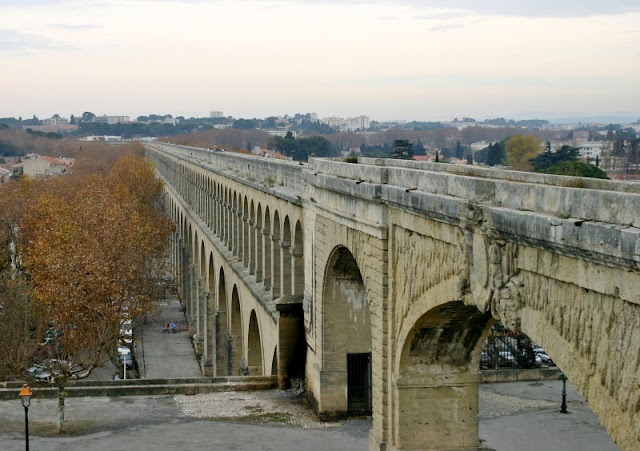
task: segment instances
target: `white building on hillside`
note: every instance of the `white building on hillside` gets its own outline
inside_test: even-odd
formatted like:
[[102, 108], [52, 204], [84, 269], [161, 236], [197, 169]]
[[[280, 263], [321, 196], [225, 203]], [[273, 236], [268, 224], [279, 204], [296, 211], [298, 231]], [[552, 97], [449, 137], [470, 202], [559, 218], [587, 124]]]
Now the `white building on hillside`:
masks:
[[321, 119], [320, 120], [321, 123], [326, 124], [330, 127], [339, 129], [341, 131], [347, 131], [368, 130], [370, 127], [370, 118], [366, 116], [363, 115], [355, 117], [346, 119], [337, 117], [329, 117]]
[[104, 115], [100, 116], [96, 116], [93, 120], [93, 122], [110, 124], [112, 125], [120, 123], [129, 123], [130, 121], [130, 117], [128, 116], [113, 116]]

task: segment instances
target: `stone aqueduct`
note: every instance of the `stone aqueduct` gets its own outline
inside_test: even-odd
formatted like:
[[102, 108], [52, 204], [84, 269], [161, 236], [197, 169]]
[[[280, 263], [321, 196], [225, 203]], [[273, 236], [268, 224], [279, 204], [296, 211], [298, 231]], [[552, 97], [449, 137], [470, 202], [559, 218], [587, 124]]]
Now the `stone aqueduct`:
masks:
[[405, 161], [359, 158], [357, 164], [318, 158], [305, 164], [163, 144], [149, 144], [146, 153], [166, 184], [166, 208], [178, 224], [173, 243], [173, 262], [204, 375], [251, 374], [277, 375], [281, 386], [303, 376], [309, 400], [320, 416], [331, 417], [371, 409], [373, 422], [369, 441], [371, 450], [472, 449], [478, 448], [479, 351], [492, 323], [497, 320], [521, 330], [546, 349], [591, 406], [621, 450], [640, 449], [640, 185]]

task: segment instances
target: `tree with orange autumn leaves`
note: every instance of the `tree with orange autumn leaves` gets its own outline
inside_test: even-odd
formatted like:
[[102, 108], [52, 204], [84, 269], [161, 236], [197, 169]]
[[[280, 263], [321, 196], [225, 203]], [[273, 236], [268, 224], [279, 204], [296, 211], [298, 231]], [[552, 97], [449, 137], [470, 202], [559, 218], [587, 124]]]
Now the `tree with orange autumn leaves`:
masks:
[[57, 336], [46, 350], [46, 361], [59, 395], [59, 411], [58, 430], [62, 431], [64, 419], [64, 389], [71, 379], [87, 376], [94, 369], [115, 358], [121, 323], [126, 317], [134, 319], [151, 310], [163, 287], [159, 283], [165, 270], [169, 236], [173, 230], [173, 223], [156, 207], [162, 192], [162, 183], [155, 177], [153, 167], [140, 157], [124, 156], [117, 161], [106, 174], [96, 173], [56, 178], [43, 183], [31, 207], [23, 215], [19, 223], [19, 245], [24, 271], [28, 276], [32, 300], [44, 309], [44, 315]]

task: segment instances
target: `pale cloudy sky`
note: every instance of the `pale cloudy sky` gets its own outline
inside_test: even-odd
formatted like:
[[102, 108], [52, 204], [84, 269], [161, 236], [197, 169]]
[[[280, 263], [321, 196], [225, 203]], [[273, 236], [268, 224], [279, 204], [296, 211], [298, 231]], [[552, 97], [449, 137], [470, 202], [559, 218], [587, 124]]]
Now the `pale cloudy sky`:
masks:
[[640, 117], [640, 0], [144, 0], [0, 0], [0, 116], [48, 117], [56, 112], [64, 116], [90, 111], [97, 114], [130, 115], [165, 113], [188, 116], [207, 116], [212, 109], [238, 118], [316, 112], [321, 116], [350, 116], [364, 114], [378, 120], [401, 119], [434, 120], [457, 116], [488, 117], [534, 117], [543, 112], [558, 115], [593, 115], [614, 114]]

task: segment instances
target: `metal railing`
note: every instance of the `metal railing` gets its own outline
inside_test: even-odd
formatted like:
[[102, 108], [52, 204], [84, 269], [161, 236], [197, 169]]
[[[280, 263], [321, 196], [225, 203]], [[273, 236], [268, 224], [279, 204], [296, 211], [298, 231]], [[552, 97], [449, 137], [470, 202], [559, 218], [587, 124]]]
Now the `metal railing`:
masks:
[[501, 369], [505, 368], [522, 369], [537, 368], [555, 366], [553, 362], [542, 348], [532, 341], [527, 335], [509, 330], [500, 323], [496, 323], [492, 327], [490, 334], [487, 338], [482, 350], [480, 360], [480, 369]]

